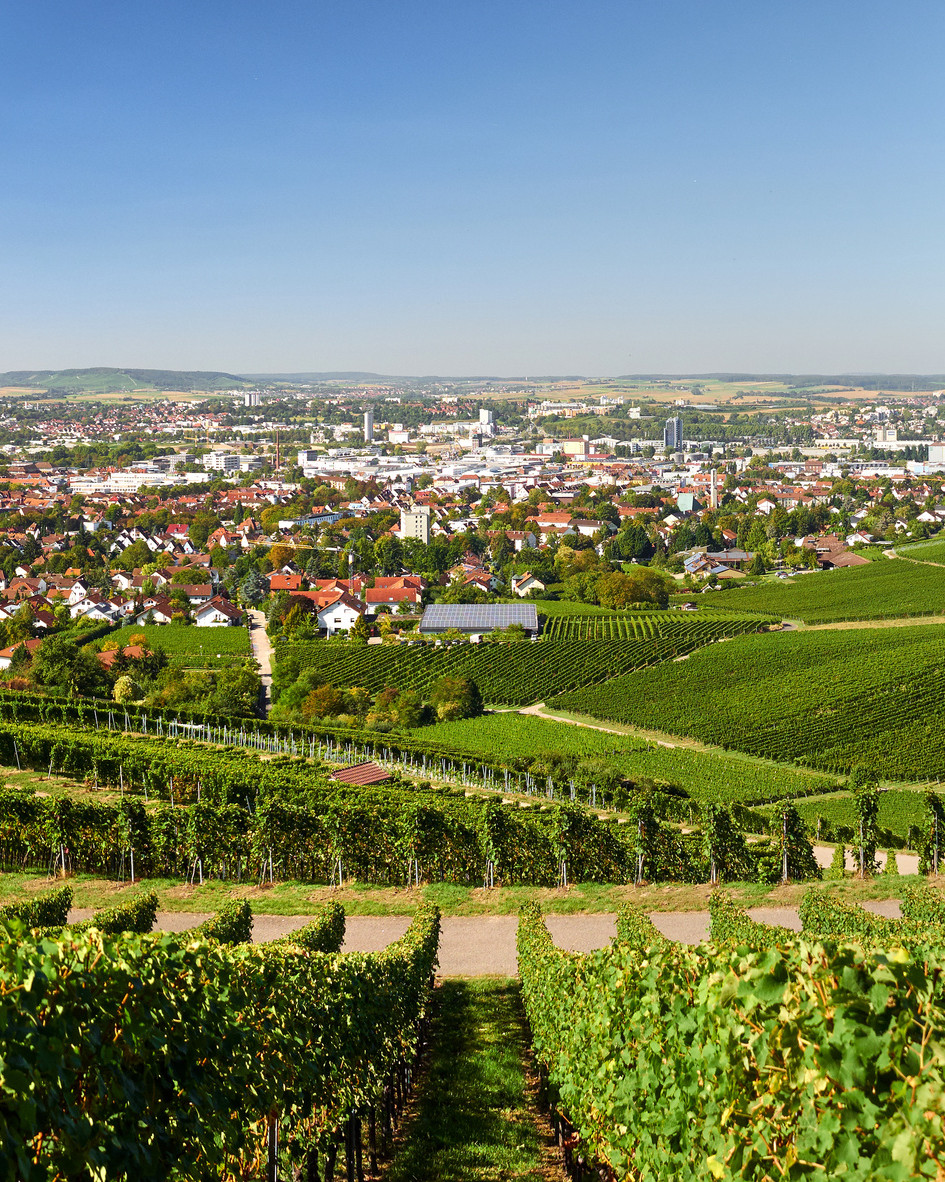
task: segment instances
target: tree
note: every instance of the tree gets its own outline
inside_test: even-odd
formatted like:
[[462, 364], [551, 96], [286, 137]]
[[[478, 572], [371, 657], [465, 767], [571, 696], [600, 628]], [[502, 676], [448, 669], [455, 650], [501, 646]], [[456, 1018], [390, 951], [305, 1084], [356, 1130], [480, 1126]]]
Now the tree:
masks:
[[239, 586], [239, 592], [242, 603], [252, 607], [262, 603], [268, 594], [269, 590], [269, 582], [265, 577], [255, 570], [251, 570]]
[[113, 699], [118, 703], [122, 704], [140, 700], [143, 695], [141, 688], [130, 675], [124, 674], [116, 680], [113, 691]]
[[190, 540], [198, 549], [202, 551], [210, 534], [221, 525], [220, 519], [213, 513], [206, 510], [201, 510], [196, 513], [187, 533]]
[[68, 694], [91, 696], [106, 694], [108, 686], [108, 677], [102, 665], [93, 654], [81, 648], [73, 641], [56, 635], [46, 638], [34, 654], [30, 672], [33, 684], [67, 690]]
[[332, 686], [324, 685], [311, 691], [305, 699], [302, 705], [302, 714], [306, 719], [321, 718], [337, 715], [345, 711], [346, 697], [344, 692]]
[[455, 677], [447, 675], [439, 679], [431, 688], [430, 701], [441, 721], [447, 721], [475, 716], [481, 713], [483, 704], [481, 694], [477, 685], [471, 678]]
[[363, 614], [359, 616], [350, 629], [349, 636], [350, 640], [364, 643], [370, 638], [371, 630]]

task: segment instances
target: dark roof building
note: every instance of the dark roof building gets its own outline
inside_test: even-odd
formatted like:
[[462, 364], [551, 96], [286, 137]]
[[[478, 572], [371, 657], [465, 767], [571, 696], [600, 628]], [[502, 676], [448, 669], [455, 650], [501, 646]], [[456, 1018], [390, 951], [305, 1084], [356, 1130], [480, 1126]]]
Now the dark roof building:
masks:
[[534, 604], [439, 604], [426, 607], [420, 625], [420, 633], [433, 634], [455, 631], [471, 634], [483, 634], [517, 625], [522, 626], [529, 635], [537, 635], [538, 629], [537, 609]]

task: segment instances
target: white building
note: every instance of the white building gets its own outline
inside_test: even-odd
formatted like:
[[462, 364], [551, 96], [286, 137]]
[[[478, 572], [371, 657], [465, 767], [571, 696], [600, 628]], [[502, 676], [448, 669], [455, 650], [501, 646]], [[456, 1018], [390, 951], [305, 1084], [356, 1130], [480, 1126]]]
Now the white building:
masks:
[[234, 452], [212, 451], [204, 456], [202, 461], [205, 468], [213, 471], [236, 472], [240, 471], [240, 456]]
[[400, 536], [402, 541], [408, 538], [417, 538], [425, 544], [429, 544], [431, 529], [431, 512], [429, 506], [422, 506], [409, 510], [401, 510]]

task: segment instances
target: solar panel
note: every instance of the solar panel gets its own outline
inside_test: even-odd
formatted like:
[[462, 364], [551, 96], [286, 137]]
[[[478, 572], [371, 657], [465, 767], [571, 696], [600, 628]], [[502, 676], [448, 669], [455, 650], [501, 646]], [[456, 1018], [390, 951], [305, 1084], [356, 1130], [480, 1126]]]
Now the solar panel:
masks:
[[426, 607], [420, 625], [420, 632], [435, 632], [453, 630], [468, 632], [485, 632], [520, 625], [529, 631], [538, 632], [537, 610], [534, 604], [493, 604], [477, 605], [442, 604]]

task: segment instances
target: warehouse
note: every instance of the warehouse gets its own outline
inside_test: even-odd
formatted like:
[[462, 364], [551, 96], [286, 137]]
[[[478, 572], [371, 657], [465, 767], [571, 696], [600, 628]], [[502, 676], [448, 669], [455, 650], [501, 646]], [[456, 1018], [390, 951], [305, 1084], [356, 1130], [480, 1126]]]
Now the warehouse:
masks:
[[523, 628], [528, 636], [532, 637], [538, 634], [537, 610], [534, 604], [481, 604], [459, 605], [440, 604], [426, 607], [420, 625], [421, 634], [434, 635], [452, 631], [462, 632], [474, 639], [497, 630], [504, 630], [516, 625]]

